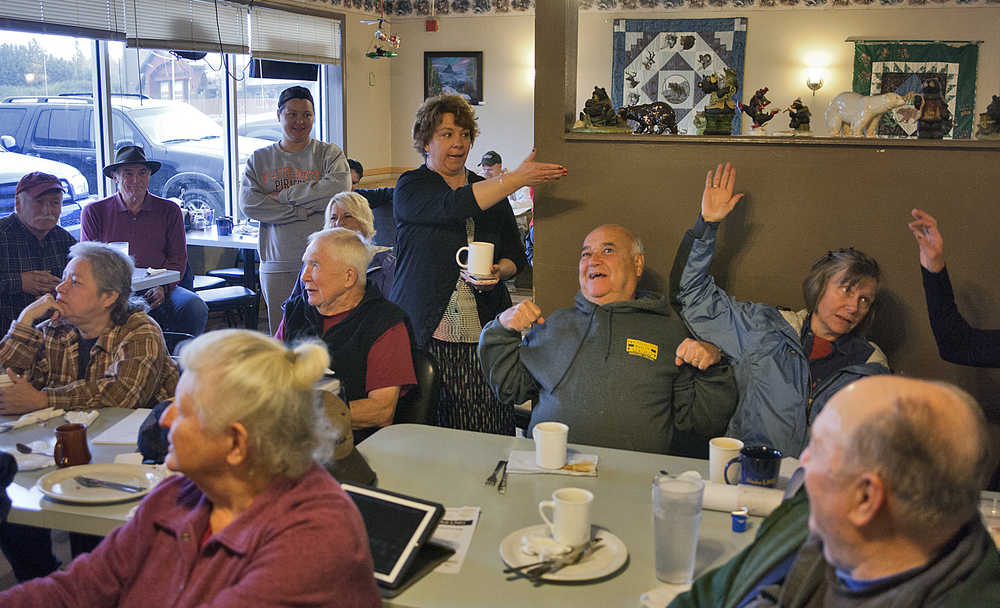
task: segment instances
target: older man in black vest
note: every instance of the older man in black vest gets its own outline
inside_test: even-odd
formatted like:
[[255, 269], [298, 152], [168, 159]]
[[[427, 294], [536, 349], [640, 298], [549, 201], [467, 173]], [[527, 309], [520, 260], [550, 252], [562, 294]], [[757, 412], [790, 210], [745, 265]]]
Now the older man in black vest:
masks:
[[312, 233], [303, 258], [302, 280], [305, 288], [303, 294], [285, 301], [283, 319], [274, 337], [289, 343], [313, 337], [322, 339], [327, 345], [331, 358], [331, 367], [342, 382], [351, 413], [356, 443], [379, 428], [392, 423], [398, 398], [416, 383], [412, 355], [413, 342], [408, 319], [404, 311], [384, 298], [375, 286], [366, 284], [366, 271], [372, 256], [372, 249], [354, 232], [343, 227]]

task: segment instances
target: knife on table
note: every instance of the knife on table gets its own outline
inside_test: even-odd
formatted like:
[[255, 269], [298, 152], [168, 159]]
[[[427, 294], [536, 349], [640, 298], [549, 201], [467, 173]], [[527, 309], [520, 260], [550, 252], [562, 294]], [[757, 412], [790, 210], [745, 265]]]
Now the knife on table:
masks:
[[503, 469], [501, 479], [497, 487], [499, 494], [505, 494], [507, 487], [507, 478], [508, 474], [507, 467], [507, 462], [505, 461], [503, 465]]

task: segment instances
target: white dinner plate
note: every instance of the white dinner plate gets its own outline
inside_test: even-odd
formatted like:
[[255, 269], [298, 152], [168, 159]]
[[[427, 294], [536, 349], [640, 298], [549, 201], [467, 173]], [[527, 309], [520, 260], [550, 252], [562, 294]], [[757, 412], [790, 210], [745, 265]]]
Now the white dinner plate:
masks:
[[[166, 475], [152, 466], [143, 465], [108, 463], [110, 464], [90, 464], [63, 468], [49, 473], [41, 477], [37, 483], [41, 492], [48, 497], [63, 502], [87, 504], [99, 504], [129, 501], [142, 497], [151, 491]], [[74, 477], [79, 475], [136, 486], [145, 488], [140, 492], [134, 493], [102, 487], [92, 488], [84, 487], [75, 481]]]
[[[601, 540], [599, 548], [576, 564], [567, 566], [554, 573], [543, 575], [543, 580], [568, 582], [575, 581], [584, 581], [601, 578], [617, 571], [626, 563], [628, 556], [627, 548], [618, 537], [606, 530], [593, 526], [593, 536]], [[547, 524], [537, 524], [516, 531], [504, 538], [499, 547], [502, 559], [509, 567], [516, 567], [539, 561], [538, 557], [522, 553], [522, 536], [547, 536], [549, 533]]]

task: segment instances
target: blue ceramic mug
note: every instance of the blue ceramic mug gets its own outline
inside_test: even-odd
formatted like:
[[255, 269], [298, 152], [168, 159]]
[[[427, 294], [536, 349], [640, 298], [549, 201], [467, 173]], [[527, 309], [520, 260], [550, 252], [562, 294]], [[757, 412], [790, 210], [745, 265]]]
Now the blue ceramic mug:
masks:
[[748, 446], [740, 449], [740, 456], [733, 458], [727, 463], [723, 477], [727, 484], [735, 485], [737, 482], [729, 480], [728, 473], [730, 466], [739, 461], [741, 468], [741, 473], [739, 483], [767, 487], [775, 487], [778, 478], [782, 456], [781, 450], [767, 446]]
[[230, 236], [232, 233], [234, 225], [233, 219], [227, 216], [216, 218], [217, 232], [218, 236]]

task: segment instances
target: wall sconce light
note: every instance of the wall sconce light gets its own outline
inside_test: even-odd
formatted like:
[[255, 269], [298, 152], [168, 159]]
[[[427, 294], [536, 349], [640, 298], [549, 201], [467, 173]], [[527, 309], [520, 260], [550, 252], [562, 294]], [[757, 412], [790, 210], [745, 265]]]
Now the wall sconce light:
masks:
[[815, 96], [816, 91], [820, 89], [824, 84], [823, 71], [812, 67], [807, 73], [806, 86], [813, 92], [813, 96]]

